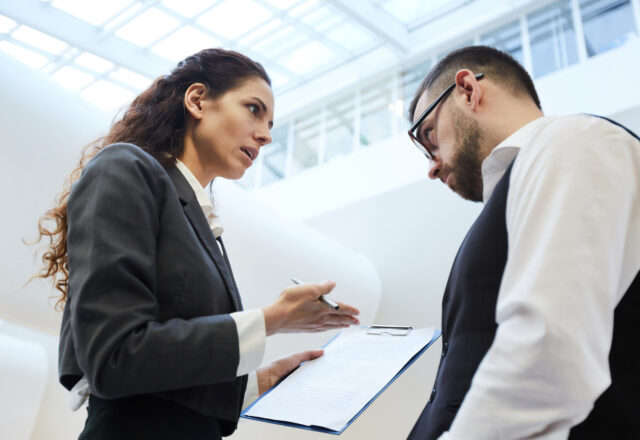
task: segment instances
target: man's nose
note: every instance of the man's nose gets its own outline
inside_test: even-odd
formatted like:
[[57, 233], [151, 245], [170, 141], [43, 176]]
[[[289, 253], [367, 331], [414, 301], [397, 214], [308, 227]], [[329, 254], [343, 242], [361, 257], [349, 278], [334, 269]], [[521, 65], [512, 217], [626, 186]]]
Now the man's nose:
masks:
[[438, 179], [439, 177], [440, 172], [442, 164], [440, 159], [437, 155], [433, 160], [429, 159], [429, 166], [428, 177], [431, 179]]

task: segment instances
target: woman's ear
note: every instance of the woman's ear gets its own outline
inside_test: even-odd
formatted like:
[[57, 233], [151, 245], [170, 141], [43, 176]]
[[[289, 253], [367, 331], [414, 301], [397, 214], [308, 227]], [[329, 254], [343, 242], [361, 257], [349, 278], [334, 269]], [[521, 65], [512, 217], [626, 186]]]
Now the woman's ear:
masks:
[[206, 97], [206, 86], [201, 83], [195, 83], [187, 87], [189, 88], [185, 91], [184, 100], [184, 106], [186, 110], [193, 118], [198, 119], [202, 119], [202, 103]]

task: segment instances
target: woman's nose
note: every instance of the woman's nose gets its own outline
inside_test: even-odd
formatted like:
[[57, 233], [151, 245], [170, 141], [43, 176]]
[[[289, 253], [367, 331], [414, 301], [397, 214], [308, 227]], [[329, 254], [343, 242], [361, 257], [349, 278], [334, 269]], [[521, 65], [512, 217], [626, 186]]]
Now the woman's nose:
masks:
[[261, 129], [256, 132], [255, 136], [256, 140], [260, 143], [260, 147], [261, 146], [271, 143], [272, 140], [270, 132], [268, 128], [266, 129]]

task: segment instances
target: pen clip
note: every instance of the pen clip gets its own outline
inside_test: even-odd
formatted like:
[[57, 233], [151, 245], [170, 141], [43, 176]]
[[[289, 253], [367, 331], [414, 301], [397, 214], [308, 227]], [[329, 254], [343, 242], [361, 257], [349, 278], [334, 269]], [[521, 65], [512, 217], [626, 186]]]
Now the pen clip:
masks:
[[367, 328], [367, 334], [372, 335], [377, 335], [388, 334], [392, 336], [404, 336], [408, 334], [412, 330], [412, 326], [383, 325], [372, 325]]

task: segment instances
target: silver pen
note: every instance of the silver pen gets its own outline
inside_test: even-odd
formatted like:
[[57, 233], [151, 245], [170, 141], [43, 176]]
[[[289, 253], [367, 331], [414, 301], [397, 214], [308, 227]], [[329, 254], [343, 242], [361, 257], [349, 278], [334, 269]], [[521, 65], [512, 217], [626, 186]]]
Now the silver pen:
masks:
[[[322, 295], [317, 299], [329, 307], [335, 310], [339, 310], [339, 305], [331, 300], [327, 299]], [[299, 285], [304, 284], [303, 282], [296, 278], [291, 277], [291, 280], [294, 284]]]

